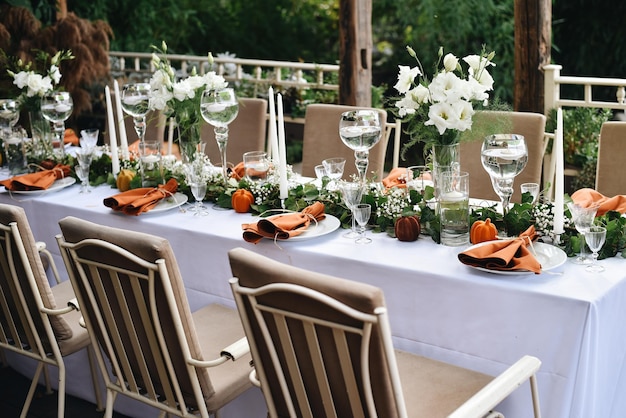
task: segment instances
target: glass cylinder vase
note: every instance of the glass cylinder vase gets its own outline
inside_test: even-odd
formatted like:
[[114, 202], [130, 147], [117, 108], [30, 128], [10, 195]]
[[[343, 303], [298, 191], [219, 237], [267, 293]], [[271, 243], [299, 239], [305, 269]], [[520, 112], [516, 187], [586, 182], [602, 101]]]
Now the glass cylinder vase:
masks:
[[442, 182], [438, 181], [442, 173], [449, 172], [456, 172], [460, 171], [460, 145], [458, 142], [450, 145], [432, 145], [433, 176], [435, 192], [435, 198], [439, 194], [438, 185]]
[[31, 136], [30, 146], [28, 152], [29, 161], [37, 163], [52, 157], [53, 155], [52, 132], [50, 122], [46, 120], [40, 110], [36, 109], [28, 112]]

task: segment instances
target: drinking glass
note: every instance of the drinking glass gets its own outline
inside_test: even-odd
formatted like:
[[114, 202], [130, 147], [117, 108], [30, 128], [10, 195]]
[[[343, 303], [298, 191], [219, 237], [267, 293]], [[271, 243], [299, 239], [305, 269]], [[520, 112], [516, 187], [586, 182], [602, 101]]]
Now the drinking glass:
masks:
[[329, 158], [322, 161], [323, 166], [325, 175], [330, 178], [330, 182], [328, 185], [329, 189], [335, 190], [337, 186], [337, 181], [342, 178], [346, 161], [345, 158], [337, 157]]
[[576, 229], [582, 236], [580, 252], [578, 256], [572, 260], [573, 263], [578, 264], [587, 264], [591, 261], [586, 256], [584, 251], [586, 238], [585, 235], [593, 224], [597, 211], [597, 206], [593, 207], [583, 207], [572, 202], [568, 202], [567, 205]]
[[156, 187], [160, 184], [163, 184], [162, 160], [161, 145], [161, 141], [143, 141], [139, 143], [140, 170], [142, 181], [142, 187]]
[[500, 197], [504, 216], [506, 216], [509, 210], [510, 200], [513, 190], [513, 183], [516, 176], [522, 172], [526, 165], [528, 160], [528, 152], [524, 136], [515, 134], [497, 134], [485, 137], [481, 150], [481, 161], [484, 168], [491, 177], [493, 188], [496, 193]]
[[355, 206], [361, 202], [363, 191], [363, 185], [359, 182], [348, 182], [344, 181], [339, 183], [339, 189], [345, 204], [351, 212], [352, 223], [351, 230], [342, 235], [346, 238], [353, 239], [358, 237], [358, 233], [356, 228], [355, 215], [354, 210]]
[[375, 110], [354, 110], [342, 113], [339, 125], [339, 132], [342, 142], [351, 149], [354, 150], [355, 159], [355, 163], [361, 183], [365, 182], [369, 160], [369, 150], [373, 147], [380, 141], [382, 134], [379, 112]]
[[528, 193], [531, 195], [533, 199], [531, 203], [534, 204], [536, 203], [538, 196], [540, 191], [538, 183], [524, 183], [520, 185], [521, 194]]
[[417, 191], [421, 194], [424, 194], [426, 186], [434, 187], [434, 183], [432, 179], [432, 175], [430, 170], [427, 166], [419, 165], [416, 166], [409, 166], [407, 169], [407, 173], [406, 182], [407, 190], [413, 189]]
[[592, 260], [591, 264], [586, 267], [586, 271], [596, 273], [601, 272], [605, 270], [604, 266], [602, 266], [597, 263], [598, 253], [604, 244], [606, 237], [606, 228], [599, 226], [591, 226], [585, 234], [585, 240], [587, 244], [590, 248], [592, 252]]
[[10, 132], [13, 127], [18, 122], [19, 116], [19, 107], [17, 101], [13, 99], [0, 99], [0, 138], [4, 138], [9, 136]]
[[470, 222], [469, 203], [469, 174], [465, 172], [448, 171], [443, 173], [438, 178], [441, 192], [437, 198], [438, 208], [439, 206], [441, 243], [450, 246], [461, 246], [469, 243]]
[[319, 164], [314, 167], [316, 178], [321, 181], [326, 174], [325, 168], [323, 164]]
[[204, 173], [204, 165], [201, 159], [197, 159], [196, 161], [188, 163], [184, 165], [184, 170], [187, 184], [189, 185], [192, 195], [194, 196], [195, 202], [190, 211], [194, 213], [194, 215], [203, 216], [208, 215], [209, 212], [202, 202], [205, 198], [207, 187], [207, 182]]
[[213, 126], [218, 147], [220, 151], [222, 164], [222, 173], [225, 185], [228, 181], [226, 151], [228, 139], [228, 125], [237, 117], [239, 108], [238, 102], [233, 88], [225, 88], [220, 90], [205, 90], [202, 95], [201, 100], [201, 113], [204, 120], [208, 123]]
[[4, 145], [6, 158], [11, 174], [20, 174], [24, 169], [25, 163], [22, 140], [19, 134], [12, 131], [19, 118], [19, 109], [17, 101], [12, 99], [0, 99], [0, 138]]
[[81, 147], [90, 150], [94, 150], [98, 142], [99, 130], [94, 128], [95, 129], [85, 129], [80, 131], [81, 135], [79, 141]]
[[56, 137], [52, 143], [53, 149], [57, 148], [58, 157], [63, 158], [64, 156], [64, 146], [65, 122], [72, 113], [73, 107], [73, 103], [72, 98], [69, 92], [56, 90], [44, 95], [41, 99], [41, 111], [44, 118], [53, 124]]
[[365, 236], [366, 226], [369, 220], [371, 213], [371, 204], [357, 204], [354, 208], [354, 215], [356, 219], [359, 226], [358, 232], [358, 236], [355, 241], [355, 243], [362, 244], [366, 244], [371, 243], [371, 239]]
[[149, 83], [130, 83], [123, 86], [121, 94], [121, 103], [123, 111], [132, 117], [133, 117], [134, 127], [139, 138], [140, 142], [144, 142], [146, 127], [146, 116], [149, 110], [149, 97], [151, 88]]
[[246, 179], [253, 183], [261, 183], [265, 182], [269, 168], [270, 163], [266, 152], [262, 151], [251, 151], [243, 154], [244, 171]]
[[92, 149], [87, 149], [82, 147], [76, 150], [76, 156], [78, 163], [75, 167], [75, 171], [78, 177], [81, 181], [81, 188], [80, 193], [87, 193], [91, 192], [89, 181], [89, 177], [90, 167], [93, 157]]

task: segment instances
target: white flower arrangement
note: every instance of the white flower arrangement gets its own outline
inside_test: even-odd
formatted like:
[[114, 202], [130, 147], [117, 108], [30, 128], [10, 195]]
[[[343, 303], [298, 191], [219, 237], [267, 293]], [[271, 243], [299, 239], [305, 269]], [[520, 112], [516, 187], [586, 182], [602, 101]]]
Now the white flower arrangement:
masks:
[[496, 66], [493, 62], [494, 52], [487, 54], [483, 51], [480, 55], [468, 55], [461, 60], [468, 66], [465, 74], [459, 59], [451, 53], [444, 55], [443, 47], [439, 49], [437, 68], [442, 67], [433, 77], [431, 82], [426, 78], [420, 62], [414, 50], [407, 46], [408, 53], [416, 59], [418, 66], [412, 67], [399, 65], [398, 83], [393, 87], [401, 94], [395, 105], [397, 115], [406, 120], [413, 141], [408, 146], [420, 141], [429, 144], [449, 145], [458, 142], [458, 133], [471, 129], [473, 116], [476, 112], [472, 103], [477, 102], [486, 106], [489, 98], [488, 91], [493, 90], [493, 79], [488, 71], [488, 66]]

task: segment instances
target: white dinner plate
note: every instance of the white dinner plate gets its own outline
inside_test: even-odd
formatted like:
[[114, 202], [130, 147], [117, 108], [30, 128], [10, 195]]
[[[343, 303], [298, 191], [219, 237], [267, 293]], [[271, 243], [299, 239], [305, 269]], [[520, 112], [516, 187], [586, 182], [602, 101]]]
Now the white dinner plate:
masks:
[[[336, 230], [340, 227], [341, 223], [338, 218], [334, 216], [326, 214], [324, 219], [315, 223], [313, 220], [305, 231], [298, 235], [281, 241], [290, 241], [301, 241], [310, 239], [322, 236], [330, 233]], [[267, 218], [268, 219], [281, 215], [274, 215]], [[267, 238], [270, 239], [274, 238]]]
[[[28, 195], [29, 194], [40, 194], [54, 192], [73, 185], [76, 181], [76, 179], [72, 177], [66, 177], [55, 181], [49, 188], [42, 190], [35, 190], [15, 191], [11, 191], [11, 193]], [[9, 190], [4, 189], [7, 191]]]
[[[538, 242], [532, 242], [532, 248], [528, 247], [531, 252], [534, 250], [536, 259], [538, 260], [542, 267], [542, 272], [552, 270], [559, 267], [565, 263], [567, 259], [567, 254], [561, 249], [555, 246], [549, 244]], [[501, 275], [510, 275], [533, 274], [534, 272], [527, 270], [516, 270], [512, 271], [494, 270], [481, 267], [468, 265], [470, 267], [481, 271]], [[489, 244], [489, 241], [477, 244], [469, 248], [465, 251], [478, 247]]]
[[172, 209], [180, 207], [188, 201], [188, 196], [182, 193], [178, 192], [171, 196], [163, 199], [152, 209], [147, 212], [142, 212], [143, 215], [147, 214], [158, 213], [171, 210]]

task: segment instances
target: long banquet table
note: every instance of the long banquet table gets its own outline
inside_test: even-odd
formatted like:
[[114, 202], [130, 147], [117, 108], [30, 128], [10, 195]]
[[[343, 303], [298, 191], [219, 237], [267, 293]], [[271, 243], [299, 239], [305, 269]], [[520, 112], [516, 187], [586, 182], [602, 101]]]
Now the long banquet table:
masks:
[[[460, 249], [436, 245], [427, 235], [412, 243], [400, 242], [385, 235], [368, 232], [374, 241], [368, 245], [358, 245], [342, 236], [341, 229], [309, 240], [278, 242], [267, 240], [255, 245], [242, 240], [241, 223], [253, 221], [252, 215], [211, 208], [209, 216], [201, 217], [177, 209], [135, 217], [113, 212], [101, 202], [117, 191], [107, 186], [99, 186], [90, 193], [80, 193], [78, 186], [39, 195], [0, 194], [0, 202], [23, 206], [29, 218], [36, 238], [45, 242], [63, 268], [54, 236], [59, 233], [58, 220], [69, 215], [107, 225], [159, 235], [169, 240], [177, 256], [192, 310], [212, 301], [234, 306], [228, 280], [231, 275], [227, 257], [227, 250], [241, 246], [288, 264], [379, 286], [385, 291], [395, 345], [399, 348], [491, 374], [498, 374], [524, 354], [535, 355], [543, 361], [538, 377], [543, 417], [623, 418], [626, 413], [626, 261], [620, 257], [600, 261], [608, 268], [601, 274], [586, 273], [582, 267], [569, 262], [552, 272], [535, 275], [504, 276], [478, 271], [461, 264], [456, 258]], [[68, 392], [94, 402], [87, 378], [86, 356], [82, 354], [68, 358]], [[225, 417], [266, 417], [262, 397], [255, 387], [223, 411]], [[532, 417], [527, 384], [497, 408], [510, 417]], [[115, 409], [130, 416], [146, 416], [148, 411], [118, 396]], [[17, 356], [9, 356], [12, 366], [26, 374], [32, 373], [32, 363]]]

